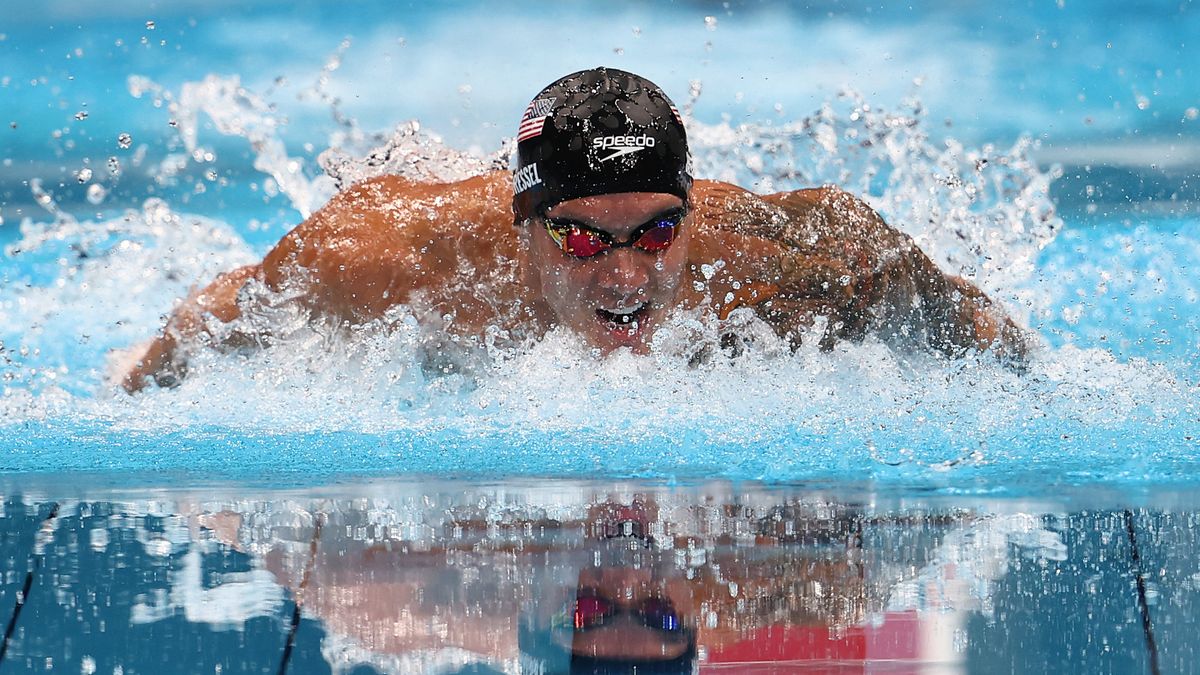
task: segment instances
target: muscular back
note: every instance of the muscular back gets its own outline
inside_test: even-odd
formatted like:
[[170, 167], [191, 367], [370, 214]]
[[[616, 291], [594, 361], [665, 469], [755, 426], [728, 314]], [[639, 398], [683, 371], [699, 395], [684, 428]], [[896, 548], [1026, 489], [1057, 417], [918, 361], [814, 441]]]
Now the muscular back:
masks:
[[420, 184], [389, 175], [361, 183], [343, 192], [281, 240], [262, 262], [262, 279], [276, 291], [297, 283], [305, 286], [305, 300], [315, 311], [355, 323], [376, 318], [394, 305], [418, 302], [430, 311], [441, 309], [454, 313], [479, 303], [492, 307], [511, 305], [519, 296], [516, 280], [520, 253], [509, 210], [511, 191], [506, 181], [497, 180], [497, 173], [451, 184]]

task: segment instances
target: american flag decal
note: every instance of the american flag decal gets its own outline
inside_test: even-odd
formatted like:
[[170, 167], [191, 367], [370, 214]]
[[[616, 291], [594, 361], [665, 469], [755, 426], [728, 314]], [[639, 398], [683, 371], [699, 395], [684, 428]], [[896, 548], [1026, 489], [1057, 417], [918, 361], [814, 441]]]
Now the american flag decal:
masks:
[[678, 123], [683, 124], [681, 116], [678, 110], [674, 105], [670, 105], [670, 108], [674, 116]]
[[545, 122], [548, 116], [543, 116], [539, 117], [532, 117], [521, 122], [518, 131], [517, 141], [521, 142], [537, 136], [541, 134]]
[[517, 141], [520, 142], [541, 135], [546, 118], [550, 116], [556, 97], [544, 99], [536, 99], [529, 104], [524, 113], [518, 131]]

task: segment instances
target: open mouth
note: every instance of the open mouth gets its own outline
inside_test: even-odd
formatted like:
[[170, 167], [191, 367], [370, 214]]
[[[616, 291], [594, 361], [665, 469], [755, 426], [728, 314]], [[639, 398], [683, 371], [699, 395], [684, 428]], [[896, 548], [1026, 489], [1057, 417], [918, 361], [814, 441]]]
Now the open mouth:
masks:
[[649, 305], [643, 301], [631, 305], [611, 308], [597, 308], [596, 313], [601, 320], [619, 327], [625, 327], [636, 330], [640, 321], [648, 311]]

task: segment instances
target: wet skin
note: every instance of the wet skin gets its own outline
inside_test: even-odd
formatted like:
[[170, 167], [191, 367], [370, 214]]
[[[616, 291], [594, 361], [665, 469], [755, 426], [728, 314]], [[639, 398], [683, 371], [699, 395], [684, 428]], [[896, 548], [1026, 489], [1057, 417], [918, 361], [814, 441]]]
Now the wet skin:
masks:
[[[664, 251], [649, 252], [633, 247], [618, 247], [588, 258], [578, 258], [564, 253], [549, 235], [541, 218], [531, 220], [523, 236], [527, 241], [529, 267], [535, 287], [558, 323], [569, 328], [606, 353], [624, 345], [639, 353], [647, 350], [647, 339], [675, 303], [686, 265], [689, 238], [687, 220], [681, 223], [676, 240]], [[626, 242], [638, 227], [655, 217], [676, 211], [683, 206], [682, 200], [673, 195], [657, 193], [623, 193], [589, 197], [563, 202], [548, 210], [547, 217], [577, 222], [612, 235], [615, 242]]]
[[[562, 325], [604, 352], [626, 347], [641, 353], [670, 310], [703, 308], [722, 321], [738, 308], [748, 308], [793, 344], [816, 338], [824, 349], [873, 334], [894, 346], [921, 348], [954, 356], [985, 350], [1019, 369], [1027, 352], [1027, 337], [981, 291], [963, 279], [944, 274], [906, 235], [890, 227], [863, 202], [836, 188], [826, 187], [760, 196], [726, 183], [697, 180], [688, 198], [689, 215], [681, 225], [678, 240], [655, 255], [632, 247], [616, 248], [586, 261], [562, 254], [538, 219], [513, 223], [511, 174], [495, 172], [455, 183], [430, 185], [385, 175], [348, 188], [288, 234], [259, 263], [226, 273], [179, 304], [164, 329], [116, 379], [131, 393], [153, 382], [168, 386], [185, 375], [189, 349], [262, 344], [269, 336], [213, 330], [214, 323], [231, 323], [262, 298], [246, 289], [285, 293], [319, 321], [350, 326], [378, 319], [398, 304], [406, 306], [426, 328], [448, 341], [475, 346], [487, 331], [499, 329], [517, 345]], [[618, 243], [651, 217], [681, 205], [679, 197], [651, 192], [586, 197], [552, 206], [547, 215], [573, 219], [611, 234]], [[637, 306], [637, 326], [612, 322], [611, 311], [624, 312]], [[829, 318], [823, 333], [810, 333], [815, 317]]]

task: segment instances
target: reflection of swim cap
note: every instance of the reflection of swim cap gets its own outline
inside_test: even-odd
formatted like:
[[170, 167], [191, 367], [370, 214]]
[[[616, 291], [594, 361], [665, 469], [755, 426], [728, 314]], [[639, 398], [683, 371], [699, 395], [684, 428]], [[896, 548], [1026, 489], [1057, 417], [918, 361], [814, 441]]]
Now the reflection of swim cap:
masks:
[[692, 181], [689, 171], [686, 134], [677, 110], [659, 87], [642, 77], [624, 71], [600, 67], [567, 75], [543, 89], [527, 107], [518, 130], [517, 164], [514, 173], [514, 194], [513, 209], [518, 221], [538, 214], [538, 210], [572, 199], [594, 195], [627, 192], [653, 192], [673, 194], [685, 200]]

